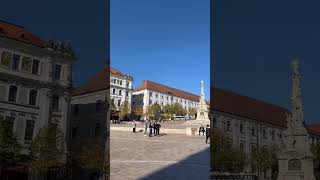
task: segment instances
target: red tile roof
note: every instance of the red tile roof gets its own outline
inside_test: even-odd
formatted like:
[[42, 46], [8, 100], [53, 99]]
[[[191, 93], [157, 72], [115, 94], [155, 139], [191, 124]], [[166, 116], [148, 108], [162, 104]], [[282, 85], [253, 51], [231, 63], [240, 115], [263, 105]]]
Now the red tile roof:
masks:
[[315, 135], [320, 136], [320, 124], [310, 124], [306, 126], [309, 133]]
[[126, 77], [124, 74], [119, 71], [115, 69], [110, 67], [110, 73], [121, 77]]
[[286, 112], [290, 112], [287, 109], [271, 104], [249, 97], [238, 94], [230, 91], [222, 90], [218, 88], [211, 89], [213, 107], [215, 110], [232, 114], [243, 117], [276, 125], [283, 127], [286, 127]]
[[23, 27], [13, 24], [4, 21], [0, 21], [0, 36], [6, 37], [12, 39], [26, 43], [36, 46], [40, 47], [44, 47], [46, 42], [33, 34], [30, 32], [29, 32]]
[[110, 81], [109, 83], [110, 75], [109, 73], [119, 76], [123, 77], [127, 77], [124, 74], [119, 71], [115, 69], [110, 67], [110, 71], [106, 68], [98, 73], [91, 79], [85, 84], [81, 86], [74, 91], [73, 90], [72, 96], [75, 96], [83, 94], [90, 93], [102, 90], [104, 90], [110, 87]]
[[[214, 111], [215, 110], [222, 112], [228, 113], [247, 118], [267, 123], [283, 127], [286, 127], [286, 114], [290, 111], [282, 107], [271, 104], [249, 97], [245, 96], [229, 91], [224, 90], [217, 88], [211, 88], [211, 94], [213, 94], [213, 99], [212, 99]], [[307, 131], [311, 134], [320, 136], [320, 124], [309, 124], [311, 125], [306, 125]]]
[[110, 75], [108, 69], [109, 68], [104, 68], [103, 70], [98, 73], [91, 79], [85, 84], [81, 86], [72, 92], [72, 96], [75, 96], [84, 94], [91, 93], [103, 90], [110, 88], [110, 81], [109, 83]]
[[200, 96], [195, 95], [184, 91], [180, 90], [164, 85], [151, 81], [147, 80], [144, 80], [143, 82], [138, 88], [134, 89], [134, 92], [142, 90], [147, 89], [159, 92], [166, 94], [171, 94], [178, 97], [194, 101], [199, 101]]

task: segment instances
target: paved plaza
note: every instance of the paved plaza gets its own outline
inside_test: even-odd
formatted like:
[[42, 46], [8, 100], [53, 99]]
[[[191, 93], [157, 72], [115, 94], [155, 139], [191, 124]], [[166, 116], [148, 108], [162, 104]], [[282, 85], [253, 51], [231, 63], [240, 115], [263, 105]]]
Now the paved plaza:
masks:
[[201, 180], [209, 179], [209, 175], [210, 165], [209, 161], [210, 157], [209, 152], [210, 145], [205, 143], [205, 136], [190, 136], [179, 134], [161, 134], [160, 136], [150, 137], [144, 136], [142, 132], [134, 133], [126, 131], [111, 131], [111, 146], [110, 150], [111, 154], [111, 180], [130, 180], [141, 179], [145, 180], [149, 179], [156, 180], [192, 180], [197, 179]]

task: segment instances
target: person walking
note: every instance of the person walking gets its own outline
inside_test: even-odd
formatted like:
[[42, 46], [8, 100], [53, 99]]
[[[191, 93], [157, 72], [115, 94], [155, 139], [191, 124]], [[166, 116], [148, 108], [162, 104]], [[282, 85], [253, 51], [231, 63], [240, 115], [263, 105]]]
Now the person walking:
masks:
[[205, 129], [204, 127], [201, 123], [201, 126], [199, 128], [199, 135], [200, 135], [201, 131], [204, 137]]
[[136, 131], [136, 122], [137, 121], [133, 120], [133, 133], [137, 132]]
[[205, 131], [206, 133], [206, 145], [208, 141], [209, 138], [210, 140], [210, 127], [208, 123]]
[[160, 128], [161, 126], [159, 122], [157, 125], [157, 135], [160, 135]]
[[153, 127], [151, 120], [149, 123], [149, 137], [153, 136], [152, 135], [152, 131]]
[[149, 126], [149, 120], [146, 119], [144, 126], [145, 129], [144, 136], [147, 136], [147, 130]]
[[153, 125], [153, 131], [154, 135], [157, 135], [157, 125], [158, 127], [156, 120]]

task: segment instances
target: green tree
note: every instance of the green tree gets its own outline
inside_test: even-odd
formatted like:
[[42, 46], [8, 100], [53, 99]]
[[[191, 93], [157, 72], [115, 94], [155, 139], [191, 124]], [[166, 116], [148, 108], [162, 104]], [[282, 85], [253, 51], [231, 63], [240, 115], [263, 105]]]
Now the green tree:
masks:
[[170, 119], [173, 115], [174, 114], [173, 110], [172, 105], [166, 104], [168, 105], [163, 106], [162, 110], [164, 118], [166, 119]]
[[318, 143], [314, 144], [311, 144], [311, 150], [314, 156], [315, 156], [314, 159], [313, 163], [314, 167], [314, 171], [317, 172], [319, 172], [320, 170], [320, 144]]
[[149, 107], [149, 111], [148, 114], [149, 112], [149, 117], [153, 119], [156, 119], [157, 120], [162, 117], [162, 113], [161, 106], [158, 104], [154, 104]]
[[100, 144], [95, 142], [85, 142], [80, 151], [76, 156], [75, 154], [75, 159], [77, 163], [81, 168], [90, 172], [104, 172], [104, 174], [106, 170], [104, 166], [105, 160], [105, 150], [103, 146], [103, 145]]
[[220, 130], [216, 128], [212, 128], [213, 132], [211, 138], [211, 142], [210, 146], [211, 154], [216, 154], [213, 156], [211, 156], [212, 165], [211, 167], [213, 171], [220, 171], [227, 172], [225, 171], [234, 172], [241, 172], [246, 164], [247, 163], [246, 158], [246, 154], [242, 151], [234, 147], [233, 147], [231, 142], [226, 140], [227, 139], [228, 139], [226, 134]]
[[172, 110], [175, 115], [181, 116], [185, 116], [187, 113], [187, 111], [182, 107], [183, 106], [178, 103], [174, 103], [173, 105], [172, 103]]
[[189, 108], [188, 113], [190, 116], [195, 117], [197, 113], [196, 109], [194, 108]]
[[138, 106], [134, 108], [133, 111], [134, 115], [139, 117], [140, 118], [144, 115], [144, 111], [142, 106]]
[[115, 105], [114, 99], [111, 99], [110, 104], [110, 108], [112, 112], [115, 112], [117, 109]]
[[21, 156], [20, 151], [21, 153], [21, 148], [20, 144], [19, 144], [11, 131], [7, 128], [3, 117], [0, 114], [0, 170], [1, 172], [1, 168], [9, 166], [14, 165], [20, 161]]
[[131, 113], [129, 108], [129, 104], [127, 100], [123, 102], [119, 108], [119, 114], [121, 118], [122, 118], [129, 115]]
[[261, 172], [265, 172], [269, 170], [271, 170], [274, 174], [277, 169], [278, 159], [277, 161], [276, 151], [277, 151], [276, 147], [278, 147], [275, 145], [271, 145], [273, 146], [262, 146], [256, 147], [253, 151], [251, 155], [252, 161], [256, 167], [259, 175]]
[[39, 172], [45, 173], [50, 169], [55, 169], [60, 167], [64, 165], [64, 161], [65, 155], [64, 150], [64, 136], [62, 131], [59, 127], [51, 126], [46, 126], [42, 128], [41, 128], [39, 132], [32, 142], [30, 148], [30, 153], [31, 157], [30, 166], [32, 170], [35, 170]]

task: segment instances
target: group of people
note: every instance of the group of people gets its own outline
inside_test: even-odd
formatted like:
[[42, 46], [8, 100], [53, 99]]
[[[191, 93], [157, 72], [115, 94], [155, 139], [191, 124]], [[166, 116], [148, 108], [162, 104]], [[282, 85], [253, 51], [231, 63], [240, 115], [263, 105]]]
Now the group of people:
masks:
[[[161, 126], [159, 122], [155, 121], [146, 120], [144, 124], [144, 130], [145, 128], [144, 135], [145, 136], [147, 136], [147, 133], [149, 137], [153, 136], [160, 135], [160, 130]], [[148, 134], [148, 130], [149, 128], [149, 132]]]
[[208, 123], [206, 127], [206, 128], [201, 124], [199, 128], [199, 135], [202, 133], [203, 136], [206, 135], [206, 145], [208, 143], [208, 139], [210, 139], [210, 127]]
[[[161, 126], [159, 122], [155, 121], [146, 120], [144, 123], [144, 136], [148, 136], [147, 135], [150, 137], [153, 136], [160, 135], [160, 130]], [[135, 120], [133, 122], [133, 133], [137, 132], [136, 131], [137, 124]]]

